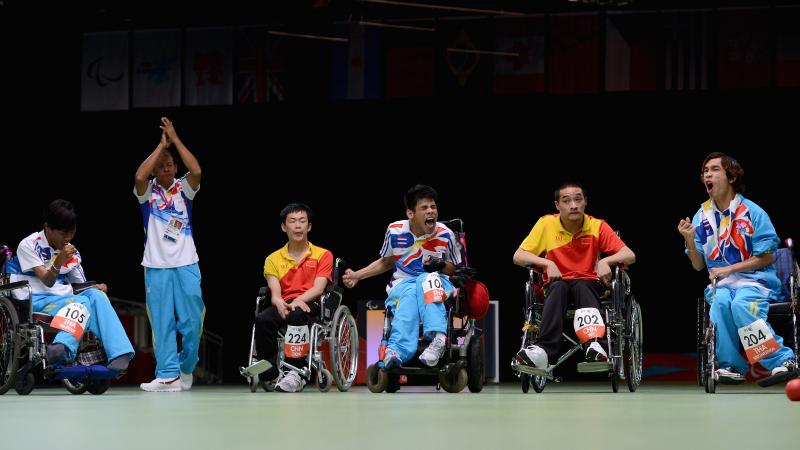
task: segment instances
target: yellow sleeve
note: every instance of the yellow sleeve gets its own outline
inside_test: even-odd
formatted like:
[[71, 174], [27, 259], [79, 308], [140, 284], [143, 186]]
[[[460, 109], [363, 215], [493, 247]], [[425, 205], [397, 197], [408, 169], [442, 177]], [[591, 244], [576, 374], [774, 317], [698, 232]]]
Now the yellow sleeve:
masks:
[[264, 268], [264, 273], [265, 280], [269, 274], [270, 275], [274, 276], [280, 280], [280, 277], [278, 272], [278, 268], [274, 261], [274, 257], [273, 259], [271, 254], [265, 259]]
[[540, 256], [545, 253], [546, 250], [543, 235], [545, 227], [544, 222], [544, 217], [538, 220], [528, 235], [523, 241], [519, 248], [535, 255]]

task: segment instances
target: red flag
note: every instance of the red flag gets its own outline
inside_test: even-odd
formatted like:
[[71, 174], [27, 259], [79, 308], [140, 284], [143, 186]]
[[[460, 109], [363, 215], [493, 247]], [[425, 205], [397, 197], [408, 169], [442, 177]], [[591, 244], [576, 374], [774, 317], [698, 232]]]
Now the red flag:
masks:
[[769, 86], [770, 75], [769, 11], [767, 8], [719, 11], [719, 32], [718, 36], [719, 60], [719, 87], [724, 89], [729, 88], [760, 88]]
[[591, 14], [556, 14], [551, 17], [552, 58], [549, 69], [550, 81], [550, 91], [554, 93], [595, 93], [599, 91], [599, 68], [600, 60], [599, 17], [597, 13]]
[[495, 51], [506, 53], [516, 53], [517, 56], [495, 55], [495, 73], [492, 91], [496, 94], [514, 94], [539, 93], [544, 92], [544, 16], [534, 16], [523, 19], [508, 19], [496, 21], [496, 28]]
[[776, 18], [777, 22], [776, 27], [776, 85], [779, 87], [796, 87], [800, 86], [800, 30], [797, 26], [800, 21], [800, 9], [796, 8], [778, 8]]
[[639, 14], [625, 13], [608, 13], [606, 25], [606, 48], [605, 87], [607, 91], [648, 91], [655, 90], [657, 86], [657, 65], [659, 52], [658, 17], [656, 13], [643, 13]]

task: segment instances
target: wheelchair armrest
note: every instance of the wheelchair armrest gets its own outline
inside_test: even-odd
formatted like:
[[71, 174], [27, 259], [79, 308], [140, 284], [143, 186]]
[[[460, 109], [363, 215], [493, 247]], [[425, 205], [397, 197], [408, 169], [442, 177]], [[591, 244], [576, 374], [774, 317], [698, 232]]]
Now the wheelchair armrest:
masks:
[[22, 280], [24, 281], [19, 281], [7, 284], [0, 285], [0, 292], [9, 292], [18, 289], [22, 288], [27, 287], [29, 283], [27, 280]]
[[80, 293], [97, 285], [97, 282], [93, 281], [85, 281], [87, 282], [77, 283], [73, 283], [72, 286], [74, 295], [75, 294], [80, 294]]
[[524, 267], [529, 270], [529, 282], [537, 286], [542, 287], [543, 285], [543, 275], [540, 269], [532, 265], [528, 265]]

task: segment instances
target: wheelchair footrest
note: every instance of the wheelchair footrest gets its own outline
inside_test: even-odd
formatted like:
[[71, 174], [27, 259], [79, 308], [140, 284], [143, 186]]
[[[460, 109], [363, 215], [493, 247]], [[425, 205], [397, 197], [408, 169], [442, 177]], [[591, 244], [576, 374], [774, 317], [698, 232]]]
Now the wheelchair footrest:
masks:
[[547, 377], [551, 375], [547, 370], [534, 367], [522, 364], [517, 365], [512, 365], [512, 370], [515, 370], [519, 372], [535, 376], [543, 376]]
[[766, 387], [785, 382], [800, 376], [800, 370], [796, 369], [788, 371], [779, 373], [765, 378], [758, 381], [757, 384], [762, 387]]
[[269, 361], [265, 360], [260, 360], [247, 367], [240, 367], [239, 370], [241, 375], [248, 378], [256, 376], [270, 369], [272, 365]]
[[590, 373], [609, 372], [609, 363], [606, 361], [599, 361], [597, 362], [582, 362], [577, 364], [577, 371], [580, 373]]
[[113, 379], [119, 376], [119, 372], [102, 365], [97, 365], [85, 366], [80, 364], [73, 366], [57, 366], [52, 368], [52, 374], [48, 377], [53, 380], [61, 380], [66, 379], [78, 382], [86, 380], [104, 380]]

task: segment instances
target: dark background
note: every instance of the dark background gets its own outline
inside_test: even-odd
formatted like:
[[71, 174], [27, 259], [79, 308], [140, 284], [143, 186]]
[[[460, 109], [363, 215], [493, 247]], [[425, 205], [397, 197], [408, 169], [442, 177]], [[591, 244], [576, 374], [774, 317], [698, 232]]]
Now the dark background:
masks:
[[[298, 64], [318, 75], [295, 75], [309, 88], [280, 104], [169, 108], [87, 113], [80, 110], [81, 32], [88, 31], [200, 25], [233, 25], [278, 22], [312, 30], [324, 28], [365, 4], [335, 1], [315, 7], [301, 1], [254, 7], [241, 2], [226, 2], [209, 9], [189, 3], [103, 2], [53, 6], [40, 2], [5, 1], [0, 8], [0, 105], [0, 163], [4, 183], [0, 240], [15, 248], [20, 239], [42, 228], [41, 209], [54, 198], [69, 198], [79, 211], [79, 228], [74, 242], [84, 256], [84, 267], [91, 278], [107, 282], [112, 296], [144, 302], [141, 262], [143, 236], [140, 212], [132, 192], [134, 171], [159, 141], [159, 116], [171, 117], [180, 136], [201, 162], [203, 181], [193, 212], [207, 310], [205, 328], [225, 337], [226, 381], [238, 381], [235, 369], [242, 361], [249, 338], [252, 301], [261, 284], [264, 257], [285, 243], [277, 215], [286, 202], [303, 201], [315, 210], [311, 240], [360, 268], [377, 258], [387, 223], [405, 218], [402, 196], [413, 183], [431, 184], [440, 192], [440, 218], [464, 218], [471, 262], [500, 304], [502, 378], [510, 378], [507, 362], [518, 346], [525, 270], [512, 265], [511, 256], [539, 216], [555, 212], [552, 190], [567, 179], [583, 182], [588, 193], [588, 213], [607, 220], [638, 257], [631, 271], [634, 291], [643, 306], [646, 352], [691, 352], [694, 348], [695, 300], [705, 284], [704, 274], [692, 271], [676, 228], [679, 219], [692, 215], [707, 197], [698, 177], [703, 157], [711, 151], [724, 151], [737, 157], [746, 170], [747, 196], [768, 211], [780, 237], [800, 236], [792, 218], [797, 203], [797, 89], [776, 88], [774, 66], [769, 88], [721, 90], [712, 78], [707, 88], [696, 92], [667, 92], [662, 85], [650, 92], [504, 96], [483, 92], [452, 94], [438, 82], [434, 95], [422, 98], [331, 101], [327, 92], [330, 61], [321, 56]], [[565, 2], [457, 2], [463, 4], [528, 12], [552, 12], [580, 8]], [[388, 274], [362, 282], [345, 296], [347, 301], [383, 298]], [[292, 50], [319, 55], [331, 53], [315, 44], [300, 43]], [[376, 8], [371, 12], [386, 19], [406, 14]], [[720, 7], [739, 3], [689, 2], [694, 7]], [[665, 8], [661, 2], [636, 2], [643, 9]]]

